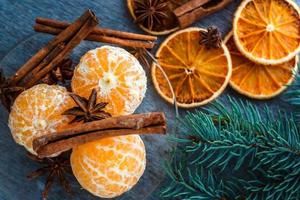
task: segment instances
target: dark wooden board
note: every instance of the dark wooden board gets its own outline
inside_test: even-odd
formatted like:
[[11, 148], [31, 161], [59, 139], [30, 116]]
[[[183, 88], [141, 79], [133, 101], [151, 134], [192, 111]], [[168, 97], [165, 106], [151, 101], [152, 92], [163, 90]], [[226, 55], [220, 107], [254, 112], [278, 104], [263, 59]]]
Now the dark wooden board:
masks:
[[[100, 19], [101, 26], [108, 27], [121, 30], [141, 33], [141, 31], [132, 21], [127, 10], [125, 0], [111, 0], [107, 1], [101, 0], [38, 0], [0, 0], [0, 67], [3, 68], [7, 76], [11, 74], [52, 37], [42, 34], [37, 34], [31, 29], [36, 16], [48, 17], [72, 21], [82, 13], [86, 8], [91, 8]], [[30, 200], [40, 199], [40, 194], [44, 186], [45, 177], [32, 181], [26, 180], [26, 175], [30, 172], [34, 170], [39, 166], [27, 158], [24, 148], [15, 144], [11, 136], [7, 123], [8, 114], [1, 107], [0, 114], [0, 151], [2, 154], [0, 157], [0, 200], [17, 200], [19, 199]], [[134, 189], [117, 199], [135, 200], [150, 199], [155, 200], [159, 199], [158, 193], [164, 179], [162, 163], [167, 156], [166, 152], [170, 148], [171, 144], [167, 141], [165, 137], [157, 136], [148, 136], [143, 138], [147, 151], [147, 169], [144, 175], [138, 184]], [[148, 76], [148, 88], [146, 96], [142, 104], [136, 112], [164, 111], [167, 115], [169, 124], [169, 133], [172, 133], [172, 128], [174, 124], [174, 114], [173, 107], [162, 100], [154, 90], [149, 73]], [[232, 22], [233, 13], [240, 1], [236, 0], [232, 4], [225, 9], [198, 22], [195, 26], [206, 27], [209, 25], [214, 25], [218, 26], [224, 35], [230, 31]], [[80, 46], [75, 49], [72, 55], [73, 59], [77, 60], [88, 50], [104, 44], [92, 42], [83, 42]], [[71, 178], [72, 186], [76, 192], [72, 199], [97, 199], [87, 192], [81, 189], [75, 178]], [[268, 101], [251, 101], [260, 106], [266, 104], [270, 105], [276, 110], [278, 106], [284, 109], [289, 109], [288, 105], [283, 102], [280, 96]], [[48, 199], [53, 200], [69, 199], [71, 197], [63, 193], [60, 187], [55, 186]], [[245, 99], [229, 88], [219, 99], [225, 99], [228, 94], [237, 98]], [[182, 115], [187, 110], [181, 110]], [[160, 37], [160, 42], [165, 38]], [[300, 0], [296, 0], [299, 5]]]

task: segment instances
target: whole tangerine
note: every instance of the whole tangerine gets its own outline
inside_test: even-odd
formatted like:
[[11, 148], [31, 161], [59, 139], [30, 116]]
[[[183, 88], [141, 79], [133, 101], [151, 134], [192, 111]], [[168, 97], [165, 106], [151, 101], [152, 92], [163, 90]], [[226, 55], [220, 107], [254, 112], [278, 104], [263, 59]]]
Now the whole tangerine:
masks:
[[65, 110], [72, 107], [74, 103], [69, 95], [68, 91], [64, 87], [55, 85], [39, 84], [21, 93], [16, 99], [12, 107], [11, 112], [9, 116], [9, 126], [13, 137], [16, 142], [17, 143], [24, 146], [29, 152], [36, 155], [34, 151], [32, 146], [32, 142], [34, 138], [38, 137], [50, 132], [55, 132], [59, 129], [66, 126], [70, 120], [70, 117], [61, 115]]
[[128, 136], [121, 136], [108, 138], [84, 144], [74, 148], [71, 155], [71, 165], [73, 173], [82, 187], [90, 192], [94, 195], [103, 198], [111, 198], [116, 197], [131, 189], [138, 181], [144, 172], [146, 164], [146, 154], [144, 144], [139, 135], [130, 135]]
[[76, 68], [72, 80], [72, 88], [73, 92], [88, 99], [91, 92], [94, 87], [97, 91], [97, 102], [107, 102], [109, 103], [104, 110], [114, 116], [130, 114], [141, 104], [143, 98], [144, 98], [147, 86], [147, 81], [144, 69], [142, 67], [136, 58], [124, 49], [118, 47], [105, 46], [88, 51], [81, 59], [80, 62]]

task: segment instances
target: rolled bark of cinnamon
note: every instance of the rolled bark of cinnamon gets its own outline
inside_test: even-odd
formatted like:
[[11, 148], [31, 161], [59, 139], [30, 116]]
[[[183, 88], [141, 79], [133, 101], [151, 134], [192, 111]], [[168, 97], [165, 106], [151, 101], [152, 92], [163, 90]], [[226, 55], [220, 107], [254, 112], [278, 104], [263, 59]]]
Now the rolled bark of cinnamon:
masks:
[[204, 17], [214, 13], [224, 8], [230, 3], [234, 0], [191, 0], [177, 8], [173, 11], [177, 19], [180, 28], [184, 28], [192, 24], [198, 20]]
[[9, 84], [12, 85], [16, 85], [33, 69], [42, 62], [49, 53], [53, 51], [53, 49], [58, 46], [57, 45], [69, 40], [72, 37], [79, 31], [82, 26], [84, 22], [86, 22], [88, 18], [93, 18], [98, 22], [94, 14], [91, 10], [87, 10], [79, 18], [50, 42], [44, 47], [41, 49], [24, 64], [9, 80]]
[[47, 157], [53, 155], [57, 153], [66, 151], [76, 146], [89, 142], [109, 137], [113, 137], [118, 136], [136, 134], [166, 134], [166, 119], [163, 113], [157, 112], [156, 113], [134, 114], [125, 116], [113, 117], [97, 121], [87, 123], [71, 128], [66, 129], [55, 133], [50, 133], [43, 136], [37, 138], [33, 140], [33, 149], [37, 153], [39, 157]]
[[[35, 69], [31, 71], [31, 72], [27, 78], [27, 80], [24, 84], [24, 88], [29, 88], [36, 84], [36, 83], [46, 75], [60, 63], [64, 58], [68, 56], [73, 49], [85, 38], [86, 38], [93, 29], [98, 23], [98, 19], [97, 18], [92, 11], [88, 10], [87, 13], [87, 18], [84, 20], [80, 20], [77, 24], [76, 22], [60, 33], [54, 40], [58, 40], [59, 42], [60, 40], [64, 47], [57, 51], [52, 60], [45, 66], [43, 66], [43, 63], [39, 64], [39, 65], [34, 67]], [[64, 37], [66, 31], [69, 31], [68, 28], [73, 25], [76, 24], [76, 28], [73, 32], [68, 34], [70, 36], [68, 37]], [[48, 51], [48, 56], [50, 52], [52, 51]], [[61, 38], [65, 39], [63, 40], [63, 42]]]
[[[116, 36], [111, 36], [103, 35], [103, 31], [100, 32], [102, 33], [97, 33], [98, 31], [97, 30], [99, 29], [93, 29], [95, 30], [84, 39], [86, 40], [100, 42], [106, 43], [119, 45], [121, 46], [130, 47], [143, 48], [150, 49], [154, 47], [155, 43], [152, 39], [148, 41], [143, 39], [144, 40], [137, 40], [130, 38], [131, 33], [125, 37], [124, 38], [124, 34], [116, 34], [121, 36], [123, 36], [119, 38]], [[37, 23], [38, 24], [35, 24], [34, 29], [36, 32], [49, 33], [47, 34], [57, 35], [61, 33], [64, 29], [54, 27]]]
[[[95, 27], [91, 33], [91, 34], [95, 34], [102, 35], [111, 36], [119, 38], [135, 40], [152, 41], [156, 41], [157, 39], [157, 37], [153, 36], [128, 32], [119, 31], [111, 29], [103, 28], [99, 27]], [[43, 25], [46, 27], [51, 27], [59, 29], [66, 29], [70, 24], [70, 23], [47, 18], [37, 17], [36, 20], [36, 25], [41, 24], [39, 25]]]

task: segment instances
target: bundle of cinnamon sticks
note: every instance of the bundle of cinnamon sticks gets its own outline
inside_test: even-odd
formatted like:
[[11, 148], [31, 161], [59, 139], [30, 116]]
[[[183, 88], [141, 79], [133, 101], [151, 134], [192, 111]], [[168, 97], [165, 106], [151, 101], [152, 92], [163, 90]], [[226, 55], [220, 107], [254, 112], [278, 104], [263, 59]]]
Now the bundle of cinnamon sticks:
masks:
[[[106, 43], [115, 44], [122, 46], [131, 47], [151, 49], [155, 44], [157, 37], [153, 36], [146, 35], [127, 32], [119, 31], [111, 29], [103, 28], [99, 27], [95, 27], [89, 35], [84, 39], [87, 40]], [[34, 30], [38, 32], [48, 33], [54, 35], [56, 35], [60, 33], [70, 25], [68, 22], [60, 21], [52, 19], [38, 17], [34, 26]]]
[[87, 11], [73, 23], [58, 35], [44, 47], [41, 49], [24, 64], [15, 74], [15, 75], [10, 78], [9, 83], [12, 85], [16, 85], [21, 84], [24, 88], [28, 88], [34, 85], [41, 79], [46, 75], [60, 63], [63, 59], [67, 57], [74, 48], [89, 34], [98, 23], [98, 20], [94, 13], [90, 10]]
[[8, 81], [10, 85], [14, 86], [18, 85], [23, 87], [26, 89], [31, 87], [36, 84], [67, 57], [68, 57], [71, 52], [81, 41], [86, 39], [95, 41], [121, 45], [122, 46], [139, 47], [148, 49], [153, 47], [157, 38], [153, 36], [131, 33], [96, 27], [98, 25], [99, 21], [95, 15], [91, 10], [86, 10], [75, 22], [71, 23], [63, 22], [55, 20], [37, 17], [34, 29], [37, 31], [58, 35], [44, 47], [41, 49], [24, 64]]
[[99, 121], [90, 122], [83, 124], [70, 128], [65, 129], [55, 133], [49, 133], [42, 136], [33, 140], [33, 149], [37, 153], [39, 157], [46, 157], [62, 152], [66, 151], [78, 145], [97, 140], [109, 137], [113, 137], [118, 136], [134, 134], [166, 134], [166, 119], [163, 113], [157, 112], [152, 113], [136, 114], [131, 115], [107, 118]]

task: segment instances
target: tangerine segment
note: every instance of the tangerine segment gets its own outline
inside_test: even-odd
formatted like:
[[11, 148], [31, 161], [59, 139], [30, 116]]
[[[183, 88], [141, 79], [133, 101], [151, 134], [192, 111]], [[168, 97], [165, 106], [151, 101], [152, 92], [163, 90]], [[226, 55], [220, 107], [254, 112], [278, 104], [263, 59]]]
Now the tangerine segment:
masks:
[[234, 28], [234, 38], [238, 48], [242, 54], [251, 60], [258, 63], [275, 65], [283, 63], [293, 59], [300, 50], [300, 12], [298, 6], [292, 0], [246, 0], [241, 3], [236, 13], [233, 26]]
[[103, 46], [103, 47], [88, 51], [81, 59], [80, 62], [76, 68], [72, 80], [72, 88], [75, 93], [81, 96], [88, 98], [93, 88], [96, 88], [98, 93], [97, 102], [109, 102], [109, 103], [104, 110], [113, 115], [124, 115], [133, 113], [140, 104], [145, 95], [147, 84], [145, 72], [135, 57], [123, 49], [117, 47], [107, 46]]
[[32, 146], [32, 142], [34, 138], [38, 137], [50, 132], [54, 132], [63, 127], [67, 126], [71, 118], [67, 116], [61, 115], [64, 111], [72, 107], [74, 103], [69, 95], [68, 91], [63, 87], [55, 85], [50, 86], [45, 84], [39, 84], [21, 93], [16, 99], [12, 107], [11, 112], [9, 116], [9, 125], [12, 135], [14, 139], [18, 144], [23, 145], [31, 154], [36, 154], [33, 150]]
[[111, 198], [116, 197], [131, 189], [138, 181], [144, 172], [146, 163], [146, 154], [144, 144], [139, 135], [129, 135], [125, 136], [111, 137], [84, 144], [74, 148], [71, 155], [71, 165], [73, 173], [83, 188], [95, 195], [104, 198]]
[[[224, 43], [220, 49], [208, 49], [203, 45], [199, 45], [200, 38], [200, 31], [205, 31], [204, 29], [196, 28], [189, 28], [173, 34], [166, 39], [159, 48], [156, 54], [159, 63], [169, 79], [174, 91], [177, 101], [179, 107], [194, 107], [206, 104], [220, 95], [229, 81], [231, 74], [231, 62], [229, 53]], [[156, 89], [161, 96], [170, 103], [173, 103], [171, 91], [162, 73], [154, 63], [152, 69], [152, 78]]]
[[255, 63], [249, 60], [242, 55], [237, 48], [234, 42], [233, 35], [232, 33], [229, 33], [225, 40], [227, 46], [231, 54], [232, 61], [233, 67], [232, 75], [230, 80], [230, 84], [234, 89], [240, 93], [252, 98], [259, 99], [267, 99], [275, 96], [282, 92], [294, 79], [296, 74], [297, 66], [298, 56], [287, 62], [282, 64], [276, 65], [264, 65]]

